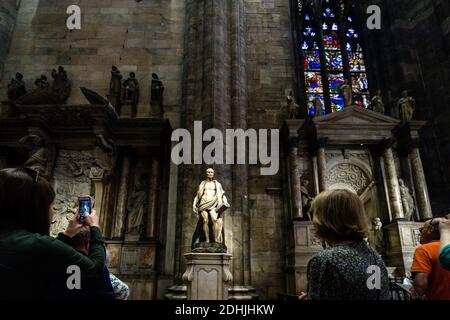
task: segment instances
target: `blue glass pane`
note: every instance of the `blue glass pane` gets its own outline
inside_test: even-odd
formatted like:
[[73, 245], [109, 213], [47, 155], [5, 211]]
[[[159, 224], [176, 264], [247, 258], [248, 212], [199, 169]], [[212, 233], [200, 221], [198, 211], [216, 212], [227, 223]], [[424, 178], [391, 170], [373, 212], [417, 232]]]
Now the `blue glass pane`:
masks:
[[322, 79], [321, 73], [319, 72], [305, 72], [305, 84], [306, 90], [307, 92], [314, 93], [323, 92]]
[[332, 112], [335, 112], [343, 109], [344, 107], [344, 100], [342, 95], [340, 94], [334, 94], [330, 95], [330, 100]]
[[325, 115], [326, 113], [325, 107], [324, 98], [323, 94], [311, 94], [307, 95], [308, 115], [312, 116], [316, 116]]
[[330, 71], [341, 71], [343, 70], [343, 66], [342, 55], [340, 51], [325, 51], [325, 53], [327, 64], [327, 70]]
[[344, 82], [344, 75], [341, 73], [337, 74], [330, 74], [328, 78], [330, 87], [330, 92], [333, 93], [339, 93], [340, 91], [340, 87]]
[[320, 71], [321, 66], [320, 63], [320, 55], [319, 51], [305, 51], [304, 54], [305, 58], [304, 63], [304, 70], [316, 70]]

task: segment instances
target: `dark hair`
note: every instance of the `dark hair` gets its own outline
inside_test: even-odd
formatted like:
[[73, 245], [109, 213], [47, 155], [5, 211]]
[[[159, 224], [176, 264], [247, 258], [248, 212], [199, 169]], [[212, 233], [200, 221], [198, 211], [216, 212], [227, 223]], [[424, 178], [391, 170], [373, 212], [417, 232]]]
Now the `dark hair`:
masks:
[[90, 231], [90, 227], [82, 227], [79, 232], [74, 236], [72, 237], [70, 241], [70, 245], [75, 248], [79, 248], [90, 242], [90, 238], [91, 234]]
[[328, 242], [349, 241], [359, 241], [364, 239], [368, 231], [368, 225], [363, 204], [359, 197], [355, 194], [347, 190], [329, 190], [321, 193], [316, 197], [311, 206], [311, 210], [313, 215], [313, 222], [315, 233], [317, 237]]
[[51, 218], [49, 209], [55, 198], [55, 192], [49, 182], [39, 175], [38, 171], [26, 168], [11, 168], [0, 170], [0, 228], [4, 228], [23, 229], [30, 232], [48, 235], [49, 233]]

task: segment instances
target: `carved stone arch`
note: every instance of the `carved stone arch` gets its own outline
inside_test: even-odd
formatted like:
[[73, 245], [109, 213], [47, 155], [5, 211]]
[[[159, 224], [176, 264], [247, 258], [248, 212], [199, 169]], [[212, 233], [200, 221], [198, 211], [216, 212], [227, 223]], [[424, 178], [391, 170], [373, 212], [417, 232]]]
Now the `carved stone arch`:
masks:
[[326, 180], [326, 185], [327, 189], [335, 189], [339, 187], [344, 188], [343, 186], [349, 186], [345, 189], [353, 190], [360, 196], [364, 191], [370, 184], [372, 180], [370, 174], [360, 166], [353, 161], [340, 161], [332, 166], [331, 165], [327, 171]]
[[373, 180], [373, 175], [372, 168], [365, 162], [357, 158], [353, 157], [351, 159], [333, 158], [329, 161], [327, 161], [327, 173], [332, 168], [339, 164], [343, 163], [347, 163], [352, 164], [360, 168], [364, 173], [370, 180]]

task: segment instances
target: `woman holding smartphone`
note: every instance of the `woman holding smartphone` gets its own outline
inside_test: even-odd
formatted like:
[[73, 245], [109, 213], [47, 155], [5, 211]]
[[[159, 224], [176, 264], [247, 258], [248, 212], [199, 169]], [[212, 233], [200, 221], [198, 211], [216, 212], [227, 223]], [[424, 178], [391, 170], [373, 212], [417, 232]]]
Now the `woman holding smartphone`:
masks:
[[[0, 170], [0, 282], [2, 286], [0, 293], [0, 300], [33, 299], [50, 299], [54, 294], [52, 290], [55, 281], [62, 276], [68, 277], [72, 275], [73, 271], [68, 273], [69, 266], [77, 266], [83, 276], [91, 276], [95, 277], [101, 274], [105, 263], [105, 251], [101, 232], [99, 228], [99, 220], [94, 211], [81, 222], [78, 214], [71, 219], [66, 231], [55, 238], [49, 236], [50, 225], [52, 218], [52, 205], [55, 198], [55, 193], [51, 185], [43, 178], [39, 176], [39, 171], [26, 168]], [[91, 231], [90, 250], [87, 256], [80, 253], [67, 244], [73, 236], [77, 234], [83, 226], [89, 226]]]

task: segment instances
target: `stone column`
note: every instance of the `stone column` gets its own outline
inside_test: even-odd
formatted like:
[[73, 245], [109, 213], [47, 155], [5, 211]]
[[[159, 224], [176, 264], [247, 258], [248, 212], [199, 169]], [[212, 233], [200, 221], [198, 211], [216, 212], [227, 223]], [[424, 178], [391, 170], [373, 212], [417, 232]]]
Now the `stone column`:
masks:
[[[2, 39], [2, 44], [0, 47], [0, 74], [2, 74], [4, 69], [4, 63], [7, 57], [12, 36], [16, 20], [18, 9], [18, 4], [17, 0], [2, 0], [0, 3], [0, 39]], [[6, 75], [6, 79], [13, 75]]]
[[404, 218], [403, 207], [402, 207], [400, 191], [398, 179], [393, 154], [392, 147], [386, 147], [383, 152], [383, 156], [386, 176], [388, 193], [389, 197], [389, 201], [392, 214], [392, 219], [396, 220]]
[[104, 215], [103, 209], [104, 209], [104, 194], [105, 189], [104, 186], [105, 174], [105, 170], [97, 167], [91, 168], [91, 169], [89, 177], [94, 186], [94, 190], [95, 198], [94, 207], [101, 223], [104, 219], [103, 215]]
[[125, 229], [126, 209], [127, 205], [128, 193], [130, 174], [130, 161], [128, 157], [124, 156], [122, 164], [119, 189], [117, 200], [116, 213], [114, 219], [113, 225], [112, 238], [123, 238]]
[[229, 268], [231, 257], [229, 254], [215, 253], [189, 253], [185, 254], [187, 269], [183, 276], [183, 281], [187, 283], [187, 300], [228, 300], [228, 288], [233, 278]]
[[416, 198], [420, 217], [423, 220], [430, 218], [432, 218], [432, 212], [428, 192], [422, 163], [420, 155], [419, 148], [416, 147], [412, 148], [410, 153], [412, 173], [414, 182]]
[[148, 211], [146, 227], [146, 231], [145, 238], [156, 238], [156, 224], [158, 207], [160, 183], [160, 162], [157, 157], [153, 157], [151, 167], [151, 174], [149, 180], [149, 188]]
[[302, 219], [303, 217], [302, 207], [301, 188], [300, 167], [298, 155], [298, 147], [294, 144], [298, 141], [295, 140], [292, 144], [290, 148], [290, 165], [291, 187], [291, 197], [293, 213], [292, 219]]
[[321, 145], [317, 150], [317, 162], [318, 176], [319, 188], [319, 192], [325, 191], [326, 189], [326, 159], [325, 148]]

